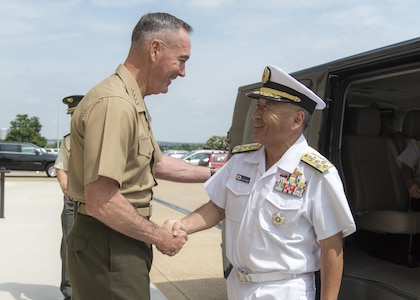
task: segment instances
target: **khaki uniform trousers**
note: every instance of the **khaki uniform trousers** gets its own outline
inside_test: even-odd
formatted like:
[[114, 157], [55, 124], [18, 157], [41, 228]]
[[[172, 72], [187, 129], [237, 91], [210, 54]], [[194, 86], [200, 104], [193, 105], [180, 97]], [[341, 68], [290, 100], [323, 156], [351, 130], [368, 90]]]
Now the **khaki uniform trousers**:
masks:
[[146, 300], [150, 300], [150, 283], [149, 272], [152, 264], [153, 254], [151, 245], [128, 237], [113, 230], [97, 220], [89, 216], [78, 213], [71, 232], [68, 238], [68, 267], [74, 300]]

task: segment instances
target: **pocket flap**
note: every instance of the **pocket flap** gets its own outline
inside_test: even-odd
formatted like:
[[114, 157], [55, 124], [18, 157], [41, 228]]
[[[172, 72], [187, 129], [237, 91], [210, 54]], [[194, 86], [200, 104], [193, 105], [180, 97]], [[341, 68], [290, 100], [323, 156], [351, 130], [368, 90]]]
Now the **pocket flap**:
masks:
[[153, 146], [150, 137], [139, 137], [138, 143], [138, 154], [149, 158], [152, 156], [153, 150]]
[[287, 194], [281, 195], [280, 196], [278, 192], [271, 192], [267, 194], [266, 199], [272, 204], [278, 208], [282, 210], [297, 210], [301, 207], [302, 203], [302, 199]]
[[251, 188], [250, 184], [236, 180], [228, 180], [228, 183], [227, 181], [226, 186], [234, 195], [241, 196], [249, 195]]

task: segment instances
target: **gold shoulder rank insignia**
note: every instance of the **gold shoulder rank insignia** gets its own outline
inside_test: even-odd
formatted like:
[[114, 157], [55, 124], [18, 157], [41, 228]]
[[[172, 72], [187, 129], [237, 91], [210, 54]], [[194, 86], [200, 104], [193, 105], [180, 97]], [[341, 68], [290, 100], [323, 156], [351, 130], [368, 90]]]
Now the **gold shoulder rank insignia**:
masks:
[[332, 167], [333, 167], [333, 164], [324, 158], [314, 153], [306, 153], [302, 155], [301, 160], [314, 168], [320, 172], [323, 173]]
[[239, 153], [254, 151], [255, 151], [261, 148], [262, 146], [261, 144], [257, 143], [252, 143], [250, 144], [246, 144], [235, 146], [232, 151], [232, 154]]

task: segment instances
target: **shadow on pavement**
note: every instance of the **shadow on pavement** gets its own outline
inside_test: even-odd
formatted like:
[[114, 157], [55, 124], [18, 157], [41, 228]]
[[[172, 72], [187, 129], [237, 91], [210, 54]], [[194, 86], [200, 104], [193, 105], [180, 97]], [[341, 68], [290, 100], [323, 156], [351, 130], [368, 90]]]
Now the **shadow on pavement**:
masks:
[[207, 279], [195, 280], [187, 280], [166, 282], [158, 283], [154, 283], [157, 288], [170, 300], [184, 300], [188, 299], [190, 300], [194, 299], [207, 300], [226, 300], [227, 298], [226, 283], [224, 278], [205, 278]]
[[58, 287], [49, 285], [43, 285], [29, 284], [9, 282], [7, 283], [0, 283], [0, 291], [4, 292], [8, 292], [15, 300], [24, 300], [28, 299], [35, 300], [57, 300], [63, 298]]

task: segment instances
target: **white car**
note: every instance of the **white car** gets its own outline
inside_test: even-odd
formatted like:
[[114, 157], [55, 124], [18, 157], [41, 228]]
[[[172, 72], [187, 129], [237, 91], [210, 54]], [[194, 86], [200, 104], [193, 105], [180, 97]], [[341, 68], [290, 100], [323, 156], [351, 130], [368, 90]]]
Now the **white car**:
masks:
[[182, 158], [184, 160], [191, 164], [203, 166], [207, 166], [209, 162], [210, 155], [213, 153], [223, 153], [226, 151], [220, 150], [211, 150], [205, 149], [203, 150], [196, 150], [191, 152]]
[[186, 150], [166, 150], [162, 152], [163, 155], [168, 156], [169, 156], [177, 158], [182, 158], [187, 154], [190, 152]]

